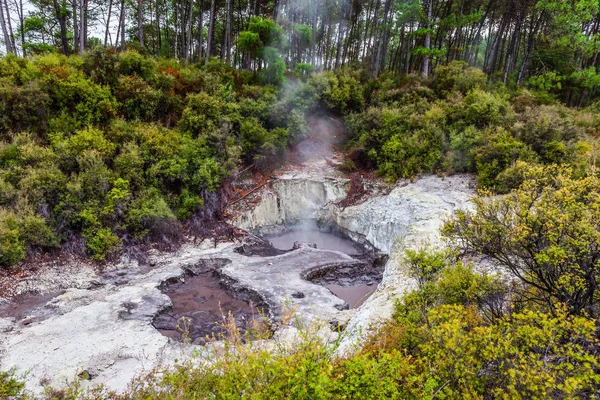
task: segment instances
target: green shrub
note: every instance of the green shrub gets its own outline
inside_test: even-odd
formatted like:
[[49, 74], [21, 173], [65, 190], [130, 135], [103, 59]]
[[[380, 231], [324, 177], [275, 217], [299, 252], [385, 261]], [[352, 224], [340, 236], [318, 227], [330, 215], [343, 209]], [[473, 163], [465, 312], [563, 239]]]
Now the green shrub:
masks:
[[450, 135], [450, 148], [447, 157], [448, 163], [448, 167], [451, 171], [460, 172], [476, 172], [476, 164], [474, 154], [475, 150], [483, 141], [482, 134], [483, 133], [471, 125], [458, 132], [452, 132]]
[[463, 108], [459, 112], [460, 121], [467, 125], [473, 125], [478, 128], [509, 126], [512, 121], [513, 112], [507, 100], [497, 95], [478, 89], [473, 89], [464, 97], [463, 104]]
[[501, 128], [488, 130], [483, 135], [484, 139], [482, 145], [476, 149], [475, 154], [478, 176], [478, 183], [481, 187], [492, 189], [500, 193], [506, 193], [510, 188], [503, 185], [497, 180], [498, 175], [518, 160], [527, 161], [536, 161], [535, 153], [532, 152], [527, 145], [517, 140], [508, 132]]
[[446, 65], [440, 65], [435, 71], [432, 87], [438, 95], [445, 97], [449, 96], [452, 92], [457, 91], [465, 95], [472, 90], [477, 89], [483, 89], [486, 83], [487, 78], [482, 70], [471, 67], [465, 62], [461, 61], [454, 61]]
[[21, 235], [20, 222], [15, 214], [5, 209], [0, 209], [0, 266], [9, 267], [23, 260], [25, 255], [25, 244]]
[[136, 119], [147, 121], [154, 120], [157, 109], [161, 100], [161, 92], [153, 89], [142, 78], [135, 76], [119, 77], [116, 89], [116, 97], [120, 104], [119, 111], [124, 117], [131, 120]]
[[110, 228], [105, 228], [91, 229], [91, 228], [84, 232], [84, 237], [86, 240], [86, 248], [92, 259], [99, 261], [103, 260], [120, 246], [121, 240], [114, 234]]
[[169, 234], [172, 228], [166, 228], [176, 223], [176, 218], [167, 203], [158, 190], [151, 189], [139, 195], [128, 210], [127, 220], [130, 227], [138, 237], [142, 237], [148, 234]]
[[353, 112], [361, 111], [364, 107], [364, 100], [361, 85], [355, 73], [347, 71], [341, 71], [336, 73], [333, 72], [323, 73], [329, 82], [321, 97], [329, 109], [336, 111], [342, 115]]
[[15, 370], [10, 370], [5, 372], [0, 370], [0, 398], [13, 398], [17, 399], [21, 397], [25, 388], [25, 383], [17, 378], [15, 378]]

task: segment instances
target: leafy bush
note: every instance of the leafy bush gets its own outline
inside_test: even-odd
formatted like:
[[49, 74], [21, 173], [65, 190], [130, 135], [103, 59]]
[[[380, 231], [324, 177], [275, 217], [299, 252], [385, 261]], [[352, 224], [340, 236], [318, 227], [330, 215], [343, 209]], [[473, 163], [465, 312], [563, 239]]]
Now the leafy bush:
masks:
[[489, 257], [513, 274], [532, 286], [534, 293], [533, 298], [551, 309], [556, 301], [566, 306], [569, 311], [575, 314], [587, 313], [594, 316], [597, 312], [599, 273], [596, 261], [600, 230], [597, 225], [599, 205], [600, 180], [594, 175], [579, 179], [571, 178], [572, 172], [569, 168], [530, 166], [525, 172], [525, 179], [520, 187], [507, 195], [499, 198], [474, 198], [475, 212], [461, 211], [445, 228], [446, 234], [459, 240], [461, 246]]
[[432, 87], [439, 96], [447, 97], [455, 91], [462, 93], [464, 95], [475, 89], [483, 89], [485, 85], [487, 78], [482, 70], [471, 67], [465, 62], [461, 61], [454, 61], [446, 65], [441, 65], [436, 69], [432, 84]]
[[536, 161], [535, 153], [532, 152], [527, 145], [517, 140], [508, 132], [501, 128], [487, 130], [484, 134], [484, 139], [482, 145], [475, 150], [475, 158], [478, 174], [478, 182], [482, 187], [493, 189], [501, 193], [505, 193], [512, 188], [505, 186], [502, 182], [497, 179], [500, 174], [518, 160], [529, 161]]

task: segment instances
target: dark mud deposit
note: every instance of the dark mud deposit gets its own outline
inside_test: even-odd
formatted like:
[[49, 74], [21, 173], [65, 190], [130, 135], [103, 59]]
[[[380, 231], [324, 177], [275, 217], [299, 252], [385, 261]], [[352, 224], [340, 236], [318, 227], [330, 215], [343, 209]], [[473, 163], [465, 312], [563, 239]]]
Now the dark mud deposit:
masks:
[[11, 301], [5, 304], [0, 305], [0, 318], [12, 318], [26, 325], [34, 321], [40, 321], [48, 317], [52, 312], [52, 310], [44, 307], [43, 306], [55, 297], [63, 293], [61, 292], [50, 292], [41, 294], [29, 293], [18, 295], [11, 299]]
[[346, 302], [350, 308], [358, 308], [376, 289], [378, 284], [382, 279], [384, 266], [381, 260], [375, 260], [375, 254], [364, 246], [332, 230], [320, 229], [315, 221], [306, 221], [301, 224], [291, 228], [282, 234], [264, 237], [277, 249], [287, 251], [294, 249], [296, 243], [308, 243], [316, 245], [316, 249], [339, 251], [358, 259], [365, 261], [365, 265], [360, 268], [353, 267], [333, 268], [308, 274], [305, 278], [311, 282], [325, 286], [335, 295]]
[[[214, 338], [218, 339], [229, 334], [227, 327], [234, 323], [242, 333], [252, 329], [266, 330], [265, 316], [269, 314], [267, 308], [258, 294], [242, 288], [220, 273], [221, 268], [231, 262], [226, 259], [207, 259], [199, 261], [196, 265], [185, 268], [186, 274], [179, 278], [173, 278], [162, 285], [161, 290], [170, 297], [173, 306], [154, 317], [153, 324], [163, 335], [180, 340], [186, 340], [194, 344], [203, 344]], [[322, 250], [332, 250], [342, 252], [362, 262], [351, 265], [330, 265], [311, 270], [302, 276], [304, 280], [327, 287], [333, 294], [347, 303], [347, 308], [358, 308], [376, 289], [383, 276], [383, 263], [377, 263], [372, 251], [344, 236], [327, 230], [320, 230], [312, 221], [284, 230], [278, 234], [262, 238], [250, 235], [235, 251], [247, 257], [262, 257], [265, 264], [274, 262], [271, 257], [292, 252], [296, 249], [305, 246], [315, 247]], [[277, 265], [273, 265], [273, 270], [277, 272]]]
[[198, 265], [188, 268], [184, 277], [167, 282], [163, 286], [162, 291], [171, 298], [172, 306], [154, 318], [153, 324], [163, 335], [180, 340], [186, 340], [193, 344], [204, 344], [211, 340], [229, 336], [227, 326], [235, 325], [242, 335], [250, 329], [266, 329], [266, 323], [263, 317], [264, 306], [258, 306], [248, 299], [256, 295], [250, 293], [240, 294], [234, 297], [232, 291], [227, 289], [224, 281], [220, 277], [217, 270], [220, 264], [227, 263], [229, 260], [213, 259], [211, 260], [201, 260]]
[[347, 267], [329, 268], [311, 272], [304, 277], [314, 283], [322, 285], [326, 287], [335, 295], [346, 302], [350, 308], [357, 308], [376, 290], [377, 286], [382, 279], [384, 267], [375, 265], [369, 262], [365, 262], [361, 267]]
[[316, 244], [318, 249], [339, 251], [352, 256], [356, 256], [362, 254], [356, 243], [350, 240], [329, 232], [321, 231], [315, 228], [305, 230], [292, 230], [281, 235], [267, 238], [276, 249], [285, 250], [291, 250], [296, 242], [303, 242]]

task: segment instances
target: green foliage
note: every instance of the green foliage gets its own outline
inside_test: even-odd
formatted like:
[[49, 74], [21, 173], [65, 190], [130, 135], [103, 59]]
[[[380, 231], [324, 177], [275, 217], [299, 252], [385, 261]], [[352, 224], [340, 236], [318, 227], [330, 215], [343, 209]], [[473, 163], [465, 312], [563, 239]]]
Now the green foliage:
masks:
[[471, 125], [460, 131], [450, 133], [450, 148], [447, 157], [449, 165], [448, 166], [449, 170], [457, 172], [476, 172], [476, 165], [474, 153], [475, 149], [483, 142], [483, 133]]
[[498, 128], [489, 130], [483, 134], [484, 139], [482, 145], [475, 150], [475, 158], [478, 174], [478, 182], [481, 187], [493, 189], [501, 193], [506, 193], [510, 188], [500, 179], [498, 179], [500, 174], [518, 160], [531, 161], [535, 161], [535, 155], [526, 144], [517, 140], [508, 132], [502, 128]]
[[455, 91], [462, 93], [464, 95], [475, 89], [483, 89], [486, 82], [486, 75], [479, 69], [471, 67], [465, 62], [459, 61], [454, 61], [445, 66], [441, 65], [436, 70], [432, 84], [432, 87], [438, 95], [446, 97], [450, 96]]
[[284, 45], [284, 41], [285, 41], [283, 28], [274, 21], [270, 19], [258, 16], [251, 16], [248, 26], [248, 30], [258, 35], [263, 46], [267, 46], [279, 48]]
[[147, 121], [154, 119], [157, 108], [161, 99], [161, 92], [152, 88], [148, 83], [138, 76], [123, 76], [118, 79], [116, 91], [116, 97], [120, 104], [120, 112], [126, 119], [137, 119]]
[[15, 378], [15, 374], [14, 370], [5, 372], [0, 371], [0, 398], [20, 398], [23, 393], [25, 387], [25, 383]]
[[263, 46], [263, 42], [262, 42], [258, 33], [247, 31], [243, 31], [239, 33], [238, 42], [238, 46], [242, 51], [250, 53], [251, 55], [255, 55]]
[[458, 112], [460, 120], [467, 125], [473, 125], [478, 128], [483, 128], [493, 126], [505, 126], [511, 123], [512, 110], [507, 100], [503, 99], [498, 95], [484, 91], [480, 89], [472, 89], [465, 97], [463, 101], [463, 109]]
[[[184, 66], [172, 60], [153, 60], [134, 51], [117, 54], [97, 49], [78, 57], [53, 54], [23, 59], [11, 55], [0, 60], [0, 204], [3, 208], [0, 264], [5, 267], [18, 263], [38, 250], [57, 246], [63, 241], [80, 236], [85, 240], [87, 253], [99, 261], [118, 249], [123, 241], [169, 242], [172, 246], [182, 239], [182, 227], [178, 220], [185, 220], [202, 209], [207, 192], [218, 190], [223, 179], [236, 170], [242, 160], [266, 164], [287, 145], [292, 132], [306, 128], [304, 109], [284, 113], [278, 122], [273, 118], [279, 90], [272, 86], [252, 86], [247, 82], [258, 82], [258, 73], [245, 82], [234, 79], [229, 68], [213, 60], [205, 66]], [[253, 18], [250, 30], [271, 45], [280, 47], [283, 43], [282, 29], [271, 21]], [[282, 83], [285, 64], [278, 51], [271, 47], [264, 55], [271, 58], [263, 76], [274, 83]], [[280, 103], [290, 110], [305, 101], [302, 95], [288, 98]], [[307, 104], [317, 104], [317, 95], [311, 92]]]
[[523, 170], [524, 176], [521, 186], [507, 195], [499, 198], [474, 198], [475, 211], [459, 211], [455, 219], [447, 223], [444, 234], [457, 240], [461, 247], [486, 255], [527, 284], [532, 286], [532, 298], [537, 299], [542, 305], [552, 308], [555, 303], [564, 304], [570, 312], [575, 314], [588, 313], [595, 316], [600, 293], [599, 289], [600, 273], [597, 250], [600, 237], [600, 230], [598, 226], [600, 205], [600, 179], [594, 175], [579, 179], [573, 179], [569, 168], [531, 166]]
[[25, 244], [22, 238], [17, 217], [14, 213], [6, 210], [0, 209], [0, 265], [6, 266], [10, 266], [19, 262], [24, 258], [25, 252]]
[[361, 86], [356, 74], [348, 71], [343, 71], [339, 72], [331, 72], [323, 74], [327, 80], [327, 85], [322, 95], [323, 100], [330, 110], [334, 110], [343, 115], [347, 113], [361, 111], [364, 106], [364, 100]]
[[278, 50], [273, 47], [265, 47], [262, 52], [262, 56], [268, 67], [261, 71], [261, 79], [265, 84], [280, 85], [285, 82], [284, 72], [286, 71], [286, 63]]
[[[167, 233], [171, 230], [165, 227], [176, 223], [176, 218], [165, 200], [157, 190], [150, 190], [140, 195], [133, 203], [128, 212], [127, 219], [132, 230], [140, 237], [150, 234], [159, 234], [162, 232]], [[184, 206], [188, 207], [187, 211], [189, 212], [189, 199], [187, 204], [184, 203]], [[199, 205], [200, 201], [196, 200], [196, 204]]]
[[120, 239], [114, 234], [110, 228], [103, 228], [93, 229], [91, 228], [83, 233], [86, 240], [86, 248], [92, 259], [100, 261], [105, 259], [107, 255], [108, 255], [116, 249], [120, 243]]

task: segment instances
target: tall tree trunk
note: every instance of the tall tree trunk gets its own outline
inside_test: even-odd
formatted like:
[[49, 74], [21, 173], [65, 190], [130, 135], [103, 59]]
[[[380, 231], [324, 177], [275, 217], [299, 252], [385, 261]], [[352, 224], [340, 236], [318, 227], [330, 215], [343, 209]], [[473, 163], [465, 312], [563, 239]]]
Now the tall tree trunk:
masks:
[[530, 32], [528, 36], [527, 46], [523, 60], [519, 69], [517, 80], [517, 84], [520, 84], [524, 78], [531, 54], [533, 51], [534, 46], [535, 36], [541, 24], [544, 17], [544, 13], [542, 12], [534, 26], [533, 25], [533, 15], [532, 18], [532, 22]]
[[371, 31], [368, 37], [367, 51], [370, 55], [368, 64], [369, 68], [369, 74], [372, 71], [371, 66], [376, 55], [372, 50], [372, 43], [375, 39], [379, 23], [379, 13], [381, 6], [381, 0], [376, 0], [375, 9], [373, 17], [373, 21], [371, 24]]
[[84, 49], [87, 49], [87, 41], [89, 36], [88, 31], [89, 23], [88, 25], [89, 15], [89, 8], [88, 6], [89, 0], [85, 0], [84, 5], [84, 33], [83, 37], [84, 39]]
[[126, 19], [125, 0], [121, 0], [121, 12], [120, 16], [121, 36], [121, 51], [125, 51], [125, 37]]
[[325, 58], [324, 62], [325, 68], [327, 71], [329, 69], [330, 59], [330, 55], [331, 33], [331, 26], [332, 28], [331, 18], [328, 18], [327, 28], [326, 33], [326, 40], [324, 48], [325, 54]]
[[273, 7], [273, 20], [277, 22], [279, 10], [279, 4], [280, 0], [274, 0]]
[[78, 14], [78, 7], [77, 0], [72, 0], [72, 7], [73, 29], [73, 34], [74, 52], [77, 53], [79, 52], [79, 24], [77, 16]]
[[178, 43], [179, 39], [178, 26], [179, 15], [180, 5], [176, 2], [174, 6], [174, 25], [173, 23], [174, 31], [174, 54], [175, 58], [178, 58], [179, 54]]
[[382, 51], [383, 46], [385, 41], [387, 30], [387, 25], [388, 15], [390, 11], [391, 5], [391, 0], [387, 0], [385, 4], [384, 13], [384, 17], [381, 30], [379, 36], [377, 51], [374, 68], [374, 74], [376, 78], [379, 74], [381, 63], [382, 53], [385, 58], [385, 52]]
[[311, 60], [311, 64], [316, 67], [316, 46], [318, 22], [318, 9], [317, 4], [315, 1], [313, 5], [314, 9], [312, 11], [312, 35], [310, 52]]
[[14, 52], [11, 41], [4, 14], [3, 5], [3, 1], [5, 0], [0, 0], [0, 24], [2, 28], [6, 50], [7, 53], [14, 53]]
[[352, 22], [351, 23], [351, 26], [347, 36], [346, 42], [343, 48], [342, 61], [342, 67], [345, 63], [345, 61], [348, 57], [348, 48], [349, 50], [350, 43], [355, 26], [355, 24], [352, 20], [353, 12], [353, 0], [348, 0], [350, 4], [350, 5], [348, 13], [348, 21]]
[[192, 42], [192, 35], [193, 13], [193, 5], [194, 1], [190, 0], [190, 2], [189, 17], [187, 27], [188, 25], [187, 32], [187, 44], [186, 61], [189, 62], [193, 51]]
[[[422, 74], [426, 79], [429, 75], [429, 67], [430, 57], [428, 53], [431, 48], [431, 37], [429, 31], [428, 31], [425, 37], [424, 44], [425, 49], [425, 53], [423, 59]], [[433, 0], [427, 0], [427, 15], [426, 28], [429, 29], [431, 24], [432, 14]]]
[[138, 39], [140, 47], [144, 48], [144, 42], [143, 21], [143, 13], [142, 0], [137, 0], [137, 13], [138, 35]]
[[337, 46], [335, 64], [335, 69], [339, 69], [341, 61], [342, 55], [342, 49], [345, 31], [346, 15], [346, 11], [347, 7], [346, 5], [346, 0], [341, 0], [342, 4], [341, 9], [341, 16], [339, 24]]
[[160, 19], [160, 9], [158, 0], [155, 3], [155, 17], [156, 21], [157, 39], [157, 54], [160, 55], [162, 51], [162, 37]]
[[209, 23], [207, 43], [207, 47], [206, 54], [205, 63], [208, 63], [209, 59], [211, 55], [212, 47], [213, 35], [215, 15], [216, 0], [211, 0], [210, 14], [209, 19]]
[[12, 49], [15, 54], [16, 54], [16, 46], [13, 32], [12, 25], [9, 8], [8, 7], [8, 0], [4, 0], [4, 4], [6, 13], [6, 20], [9, 37]]
[[367, 11], [365, 22], [365, 26], [363, 43], [360, 57], [363, 62], [365, 58], [368, 45], [369, 35], [369, 31], [371, 19], [371, 14], [373, 7], [374, 6], [373, 1], [370, 1], [368, 6]]
[[24, 20], [24, 15], [23, 0], [19, 0], [19, 2], [18, 15], [20, 24], [19, 28], [21, 40], [21, 44], [23, 56], [24, 57], [26, 56], [25, 47], [25, 41]]
[[203, 20], [204, 4], [204, 0], [200, 0], [199, 21], [199, 35], [198, 42], [199, 44], [198, 59], [201, 60], [203, 55]]
[[85, 51], [85, 47], [86, 39], [85, 34], [86, 30], [85, 25], [85, 15], [87, 11], [85, 5], [85, 4], [87, 0], [80, 0], [79, 19], [80, 24], [79, 31], [79, 52], [82, 53]]
[[181, 51], [181, 57], [186, 58], [187, 48], [186, 32], [187, 30], [186, 15], [187, 11], [184, 4], [180, 3], [179, 2], [180, 26]]
[[68, 55], [69, 53], [67, 37], [67, 31], [66, 26], [65, 17], [59, 4], [57, 0], [53, 1], [56, 14], [60, 29], [61, 39], [61, 43], [63, 50], [63, 54]]
[[[108, 38], [110, 29], [110, 24], [111, 14], [112, 10], [113, 0], [109, 0], [108, 14], [107, 17], [105, 32], [104, 42], [104, 46], [106, 47], [108, 42]], [[56, 0], [55, 0], [55, 4], [56, 2]]]
[[507, 53], [504, 70], [503, 83], [506, 85], [509, 72], [512, 68], [512, 63], [518, 36], [520, 32], [520, 28], [523, 22], [520, 16], [516, 23], [514, 31], [511, 38]]
[[231, 44], [232, 46], [231, 39], [232, 32], [231, 21], [231, 16], [232, 0], [226, 0], [226, 16], [225, 20], [226, 20], [224, 36], [224, 45], [225, 61], [228, 66], [231, 64]]

